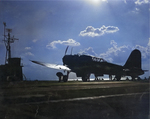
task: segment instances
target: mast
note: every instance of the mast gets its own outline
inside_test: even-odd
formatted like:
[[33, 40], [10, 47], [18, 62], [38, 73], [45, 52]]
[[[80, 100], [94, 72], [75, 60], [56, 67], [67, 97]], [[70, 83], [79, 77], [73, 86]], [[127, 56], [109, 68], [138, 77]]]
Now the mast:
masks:
[[[11, 58], [11, 45], [9, 44], [14, 43], [15, 40], [19, 40], [13, 37], [15, 36], [11, 37], [10, 33], [11, 35], [12, 29], [10, 29], [6, 28], [6, 24], [7, 23], [3, 22], [4, 28], [4, 40], [3, 40], [5, 44], [6, 50], [5, 64], [8, 64], [8, 62], [9, 64], [8, 59]], [[9, 33], [7, 34], [7, 36], [5, 32]]]

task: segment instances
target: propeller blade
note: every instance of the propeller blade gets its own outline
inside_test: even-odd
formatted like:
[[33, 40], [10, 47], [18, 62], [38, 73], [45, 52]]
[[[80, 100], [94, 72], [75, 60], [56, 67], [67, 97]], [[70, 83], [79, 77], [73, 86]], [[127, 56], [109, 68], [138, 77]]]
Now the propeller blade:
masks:
[[68, 66], [54, 64], [46, 63], [41, 62], [37, 61], [29, 60], [32, 62], [46, 67], [56, 69], [67, 71], [71, 71], [71, 69], [67, 67]]
[[68, 45], [65, 51], [65, 56], [67, 52], [69, 46]]

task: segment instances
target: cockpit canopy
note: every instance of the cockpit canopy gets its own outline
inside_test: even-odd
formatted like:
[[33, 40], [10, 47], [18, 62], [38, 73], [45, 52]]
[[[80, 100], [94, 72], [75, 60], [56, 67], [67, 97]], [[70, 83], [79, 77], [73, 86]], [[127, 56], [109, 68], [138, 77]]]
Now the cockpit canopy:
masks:
[[94, 57], [92, 55], [92, 60], [96, 62], [108, 62], [102, 58]]

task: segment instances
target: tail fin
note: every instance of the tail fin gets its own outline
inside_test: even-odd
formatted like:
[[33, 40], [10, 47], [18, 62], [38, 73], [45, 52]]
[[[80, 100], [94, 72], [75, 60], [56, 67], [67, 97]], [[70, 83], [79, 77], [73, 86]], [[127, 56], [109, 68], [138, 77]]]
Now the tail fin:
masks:
[[136, 49], [132, 51], [129, 57], [124, 66], [126, 68], [136, 68], [141, 69], [141, 52], [138, 50]]

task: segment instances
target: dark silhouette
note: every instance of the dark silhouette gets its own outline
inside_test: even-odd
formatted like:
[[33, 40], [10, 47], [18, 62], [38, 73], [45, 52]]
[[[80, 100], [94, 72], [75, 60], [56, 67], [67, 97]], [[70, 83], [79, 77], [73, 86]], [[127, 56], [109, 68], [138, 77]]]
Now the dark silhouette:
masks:
[[[131, 76], [133, 81], [134, 79], [139, 77], [137, 76], [144, 74], [144, 70], [141, 69], [141, 53], [140, 51], [136, 49], [132, 51], [124, 66], [119, 65], [107, 62], [102, 58], [98, 58], [93, 56], [85, 55], [78, 55], [80, 54], [74, 55], [66, 55], [66, 54], [68, 47], [67, 47], [65, 52], [65, 56], [62, 58], [63, 64], [64, 65], [57, 65], [45, 63], [38, 62], [36, 61], [31, 61], [34, 63], [41, 64], [39, 65], [45, 66], [50, 68], [61, 69], [67, 71], [67, 75], [63, 75], [62, 73], [58, 72], [57, 75], [58, 76], [60, 81], [62, 77], [62, 79], [64, 82], [68, 81], [68, 76], [70, 72], [72, 72], [76, 73], [77, 77], [82, 77], [82, 81], [86, 82], [87, 81], [89, 80], [90, 76], [90, 74], [94, 74], [95, 76], [95, 80], [98, 80], [97, 76], [102, 76], [105, 74], [109, 75], [111, 81], [112, 79], [112, 75], [115, 75], [114, 81], [115, 80], [119, 81], [120, 80], [122, 76]], [[59, 74], [60, 74], [59, 76], [58, 75]]]

